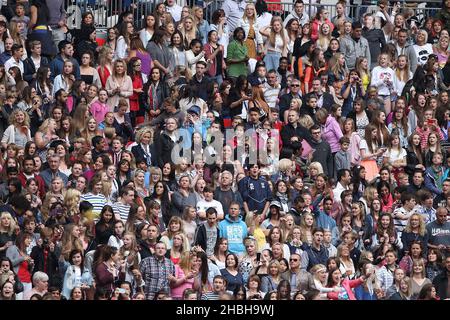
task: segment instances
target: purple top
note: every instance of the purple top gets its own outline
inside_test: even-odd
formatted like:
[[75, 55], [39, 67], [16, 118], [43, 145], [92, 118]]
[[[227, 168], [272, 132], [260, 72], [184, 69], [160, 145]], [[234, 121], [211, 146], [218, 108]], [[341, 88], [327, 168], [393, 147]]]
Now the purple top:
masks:
[[143, 53], [138, 50], [136, 50], [136, 57], [138, 57], [141, 61], [141, 72], [146, 75], [149, 76], [150, 74], [150, 72], [152, 61], [151, 57], [149, 53]]

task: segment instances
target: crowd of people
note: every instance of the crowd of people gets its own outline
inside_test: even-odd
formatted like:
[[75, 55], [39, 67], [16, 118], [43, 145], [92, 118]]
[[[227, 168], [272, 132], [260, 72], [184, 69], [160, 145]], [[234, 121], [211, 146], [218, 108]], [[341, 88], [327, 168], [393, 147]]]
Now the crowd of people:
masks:
[[67, 29], [64, 0], [16, 0], [1, 8], [0, 23], [0, 300], [449, 300], [450, 250], [450, 151], [449, 52], [450, 0], [445, 0], [433, 17], [418, 17], [411, 7], [379, 0], [375, 12], [349, 5], [345, 0], [336, 1], [333, 17], [327, 8], [296, 0], [289, 11], [279, 2], [226, 0], [218, 3], [189, 1], [181, 5], [172, 0], [151, 5], [145, 1], [146, 17], [135, 14], [140, 4], [128, 0], [116, 26], [108, 28], [105, 42], [97, 37], [93, 12], [83, 12], [80, 29]]

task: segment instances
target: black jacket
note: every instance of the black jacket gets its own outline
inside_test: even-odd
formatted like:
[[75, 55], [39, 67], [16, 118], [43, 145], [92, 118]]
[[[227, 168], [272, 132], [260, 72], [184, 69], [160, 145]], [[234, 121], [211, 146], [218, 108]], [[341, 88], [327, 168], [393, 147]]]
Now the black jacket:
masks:
[[149, 146], [149, 150], [150, 154], [146, 154], [141, 145], [142, 144], [139, 144], [132, 147], [131, 151], [135, 157], [136, 161], [144, 159], [145, 160], [146, 160], [147, 165], [150, 166], [155, 164], [155, 161], [154, 157], [156, 154], [154, 149], [155, 149], [153, 144]]
[[288, 124], [283, 126], [281, 130], [281, 137], [283, 145], [283, 148], [287, 148], [292, 149], [291, 139], [293, 136], [297, 136], [308, 141], [308, 144], [311, 140], [311, 136], [308, 130], [304, 127], [299, 124], [298, 124], [296, 128], [294, 128], [292, 124], [288, 123]]
[[[207, 245], [207, 236], [205, 224], [203, 224], [198, 227], [198, 228], [195, 235], [195, 242], [194, 240], [195, 245], [200, 245], [203, 250], [206, 251]], [[217, 235], [216, 240], [216, 245], [220, 237], [219, 230], [216, 226]]]
[[[288, 93], [286, 94], [285, 94], [280, 97], [279, 106], [279, 117], [281, 121], [285, 121], [284, 116], [284, 112], [290, 108], [290, 105], [294, 96], [292, 93]], [[300, 94], [296, 96], [298, 97], [296, 98], [302, 98]]]
[[[37, 71], [37, 70], [31, 56], [26, 58], [23, 62], [24, 69], [23, 80], [27, 81], [30, 84], [33, 79], [33, 73], [34, 75]], [[49, 67], [49, 62], [47, 58], [43, 56], [41, 56], [41, 62], [40, 66], [43, 67]]]
[[163, 131], [160, 135], [155, 141], [156, 158], [156, 162], [159, 167], [162, 168], [165, 163], [171, 163], [173, 164], [171, 157], [171, 153], [174, 146], [175, 146], [175, 142]]
[[333, 157], [332, 155], [330, 146], [328, 142], [324, 140], [319, 141], [321, 142], [311, 141], [310, 146], [315, 150], [313, 154], [312, 162], [317, 161], [322, 165], [324, 172], [325, 175], [329, 177], [333, 177], [334, 176], [333, 169]]
[[[307, 107], [306, 102], [309, 96], [315, 94], [318, 98], [318, 99], [322, 98], [323, 101], [322, 106], [324, 108], [329, 112], [331, 111], [331, 108], [334, 103], [335, 103], [334, 100], [333, 96], [329, 93], [324, 91], [320, 97], [316, 94], [317, 93], [311, 92], [304, 96], [303, 105], [303, 106]], [[316, 112], [319, 108], [319, 105], [317, 109]], [[313, 119], [314, 120], [315, 120], [314, 116]]]
[[[59, 270], [58, 257], [56, 251], [56, 247], [54, 252], [49, 251], [47, 255], [47, 259], [45, 260], [44, 250], [42, 246], [36, 245], [32, 250], [30, 255], [34, 262], [34, 266], [33, 273], [40, 271], [45, 272], [49, 277], [49, 286], [62, 285], [62, 278], [64, 276], [59, 274]], [[46, 269], [43, 269], [45, 265]]]
[[372, 28], [374, 29], [369, 29], [365, 27], [362, 30], [362, 36], [368, 41], [371, 58], [371, 69], [377, 65], [377, 59], [378, 57], [381, 53], [382, 48], [386, 45], [386, 42], [384, 34], [382, 30], [380, 29]]
[[448, 280], [447, 270], [444, 270], [444, 271], [436, 276], [433, 280], [433, 284], [436, 290], [437, 296], [439, 296], [441, 300], [445, 299], [450, 298], [447, 294]]

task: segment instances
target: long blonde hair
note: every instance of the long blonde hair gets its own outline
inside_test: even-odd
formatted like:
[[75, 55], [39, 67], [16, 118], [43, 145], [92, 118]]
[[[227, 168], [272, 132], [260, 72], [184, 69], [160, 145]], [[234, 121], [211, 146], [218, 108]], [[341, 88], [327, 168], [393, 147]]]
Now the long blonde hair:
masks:
[[276, 43], [276, 34], [273, 28], [274, 23], [278, 21], [280, 23], [281, 27], [281, 29], [279, 33], [283, 41], [283, 48], [286, 48], [287, 44], [286, 33], [285, 29], [283, 26], [283, 22], [281, 17], [279, 16], [273, 16], [270, 23], [271, 29], [269, 36], [269, 42], [272, 47], [275, 47]]
[[425, 234], [426, 228], [424, 220], [421, 214], [417, 213], [413, 213], [409, 218], [407, 222], [407, 224], [405, 228], [405, 232], [410, 233], [412, 232], [411, 221], [412, 218], [414, 217], [418, 217], [419, 221], [419, 234], [422, 236], [426, 235]]
[[242, 20], [246, 22], [250, 22], [246, 14], [246, 12], [247, 8], [252, 7], [253, 9], [253, 17], [251, 23], [255, 23], [256, 21], [256, 9], [254, 4], [252, 3], [248, 3], [245, 8], [244, 13], [242, 19]]

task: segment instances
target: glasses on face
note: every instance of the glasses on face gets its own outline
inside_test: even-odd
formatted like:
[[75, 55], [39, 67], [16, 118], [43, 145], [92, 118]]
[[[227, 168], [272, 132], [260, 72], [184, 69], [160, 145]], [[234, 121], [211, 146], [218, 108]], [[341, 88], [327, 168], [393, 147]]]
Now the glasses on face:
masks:
[[291, 84], [291, 87], [300, 87], [300, 84]]
[[298, 259], [290, 259], [291, 262], [298, 262]]

